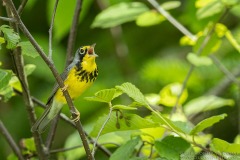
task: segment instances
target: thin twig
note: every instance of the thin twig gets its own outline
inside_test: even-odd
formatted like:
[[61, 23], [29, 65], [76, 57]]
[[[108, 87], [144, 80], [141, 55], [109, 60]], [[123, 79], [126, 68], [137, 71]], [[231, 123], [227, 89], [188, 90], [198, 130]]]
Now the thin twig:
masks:
[[28, 1], [29, 0], [22, 0], [22, 2], [19, 7], [18, 10], [17, 10], [19, 15], [21, 15], [23, 11], [23, 10], [25, 7]]
[[52, 17], [52, 18], [49, 31], [49, 52], [48, 57], [53, 63], [52, 58], [52, 31], [54, 23], [55, 17], [56, 12], [59, 0], [56, 0], [55, 3], [53, 12]]
[[107, 119], [105, 121], [99, 131], [97, 136], [95, 140], [95, 143], [93, 145], [92, 152], [92, 156], [94, 156], [95, 152], [95, 150], [96, 144], [102, 132], [110, 118], [112, 113], [112, 109], [113, 110], [111, 102], [109, 102], [109, 111]]
[[[16, 9], [15, 8], [13, 3], [12, 0], [3, 0], [10, 8], [20, 28], [24, 34], [29, 40], [42, 58], [48, 66], [52, 72], [60, 88], [64, 88], [64, 84], [62, 79], [56, 69], [56, 68], [47, 57], [41, 48], [35, 40], [22, 21], [19, 16]], [[84, 147], [88, 158], [90, 160], [95, 159], [92, 156], [84, 131], [80, 121], [76, 121], [75, 123], [79, 134], [83, 142]], [[68, 105], [73, 118], [77, 118], [77, 115], [74, 113], [77, 113], [77, 111], [73, 104], [73, 103], [69, 94], [67, 90], [63, 90], [63, 94], [66, 99]]]
[[167, 20], [173, 24], [173, 26], [174, 26], [185, 35], [187, 36], [194, 41], [197, 39], [196, 36], [195, 36], [189, 31], [180, 23], [165, 10], [160, 6], [162, 5], [157, 4], [159, 3], [154, 0], [148, 0], [149, 3], [152, 4], [153, 7], [157, 9], [157, 11], [163, 15]]
[[50, 154], [56, 154], [54, 153], [64, 152], [76, 149], [84, 146], [80, 145], [79, 145], [77, 146], [66, 148], [55, 149], [50, 151]]
[[11, 22], [15, 22], [16, 20], [13, 18], [9, 18], [0, 16], [0, 20]]
[[21, 152], [21, 151], [17, 145], [8, 131], [0, 119], [0, 131], [3, 136], [7, 141], [15, 154], [18, 158], [18, 159], [23, 160], [24, 160], [24, 158]]
[[[58, 114], [51, 124], [51, 128], [50, 128], [46, 142], [46, 147], [48, 151], [49, 151], [52, 145], [54, 138], [58, 122], [60, 112], [59, 114], [58, 112]], [[49, 31], [49, 52], [48, 56], [49, 60], [53, 63], [52, 56], [52, 32], [54, 24], [55, 17], [58, 4], [59, 0], [56, 0], [54, 6], [52, 17], [52, 18]]]
[[72, 23], [71, 29], [69, 35], [67, 49], [66, 62], [65, 66], [67, 66], [72, 62], [73, 56], [73, 52], [76, 39], [77, 33], [77, 28], [80, 15], [82, 6], [82, 0], [77, 0], [76, 3], [76, 5], [73, 18]]

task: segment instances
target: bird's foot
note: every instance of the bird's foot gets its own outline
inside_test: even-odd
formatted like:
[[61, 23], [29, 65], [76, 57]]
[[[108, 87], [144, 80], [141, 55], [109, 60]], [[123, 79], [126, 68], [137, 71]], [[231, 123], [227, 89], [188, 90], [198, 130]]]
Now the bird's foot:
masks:
[[66, 86], [65, 84], [63, 88], [61, 88], [62, 93], [63, 92], [66, 91], [68, 87], [67, 83]]
[[[71, 113], [75, 115], [74, 117], [73, 116], [71, 116], [72, 121], [76, 122], [79, 121], [80, 118], [80, 112], [76, 108], [74, 112]], [[75, 117], [75, 118], [74, 118]]]

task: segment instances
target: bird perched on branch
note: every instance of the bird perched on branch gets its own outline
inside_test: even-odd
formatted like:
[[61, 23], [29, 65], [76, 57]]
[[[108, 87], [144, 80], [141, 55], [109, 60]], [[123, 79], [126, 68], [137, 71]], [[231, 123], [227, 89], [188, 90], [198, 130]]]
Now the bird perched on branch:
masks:
[[[32, 127], [32, 132], [37, 131], [41, 134], [45, 129], [46, 127], [54, 118], [60, 112], [63, 105], [66, 104], [66, 100], [64, 96], [62, 91], [67, 89], [68, 92], [72, 100], [80, 96], [85, 90], [91, 86], [96, 79], [98, 75], [98, 70], [97, 65], [95, 62], [95, 58], [99, 55], [95, 54], [94, 50], [95, 44], [92, 44], [94, 45], [80, 47], [76, 52], [75, 56], [72, 63], [69, 65], [61, 75], [62, 80], [63, 79], [65, 87], [61, 89], [58, 84], [55, 85], [53, 91], [46, 104], [47, 108], [41, 116]], [[77, 121], [79, 118], [80, 114], [78, 113], [79, 115]]]

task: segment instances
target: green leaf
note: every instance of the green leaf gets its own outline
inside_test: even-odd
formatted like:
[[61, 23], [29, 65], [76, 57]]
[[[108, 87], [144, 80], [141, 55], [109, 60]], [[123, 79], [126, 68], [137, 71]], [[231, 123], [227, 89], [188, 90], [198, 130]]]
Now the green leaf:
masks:
[[151, 107], [148, 104], [148, 103], [144, 96], [138, 88], [134, 85], [128, 82], [124, 83], [120, 86], [116, 86], [116, 88], [120, 90], [124, 93], [125, 93], [130, 97], [134, 99], [135, 101], [144, 106], [149, 107]]
[[[219, 49], [222, 42], [221, 40], [216, 33], [213, 33], [208, 42], [202, 50], [201, 52], [201, 56], [205, 56], [211, 54], [215, 52]], [[203, 42], [204, 42], [206, 38], [205, 34], [204, 36], [199, 37], [196, 43], [193, 48], [193, 52], [196, 53], [198, 53], [201, 47]]]
[[122, 105], [115, 105], [111, 108], [115, 109], [126, 110], [136, 110], [138, 109], [133, 107]]
[[223, 4], [230, 8], [231, 7], [235, 5], [238, 5], [240, 2], [239, 0], [220, 0], [223, 2], [221, 3], [225, 3]]
[[184, 111], [187, 116], [194, 114], [211, 110], [219, 108], [225, 106], [232, 106], [234, 105], [234, 101], [231, 99], [225, 99], [211, 95], [209, 96], [204, 96], [193, 99], [187, 103], [184, 107]]
[[212, 65], [213, 62], [212, 62], [211, 58], [210, 58], [206, 56], [198, 56], [194, 53], [188, 53], [187, 58], [188, 61], [192, 64], [196, 66], [207, 66]]
[[35, 58], [40, 55], [38, 53], [36, 50], [29, 41], [26, 41], [18, 43], [18, 45], [16, 46], [21, 47], [22, 54], [28, 56], [33, 57], [31, 58]]
[[7, 160], [19, 160], [17, 156], [13, 153], [12, 152], [9, 156], [8, 154]]
[[[74, 15], [74, 11], [76, 6], [76, 1], [72, 0], [68, 1], [62, 0], [64, 1], [59, 1], [57, 11], [55, 16], [53, 33], [53, 37], [55, 41], [59, 41], [63, 39], [68, 33], [71, 27], [73, 15]], [[90, 10], [91, 8], [91, 6], [94, 1], [95, 0], [85, 0], [87, 1], [82, 1], [82, 8], [80, 16], [79, 23], [83, 22], [84, 19]], [[49, 0], [47, 4], [48, 6], [47, 5], [48, 21], [50, 25], [52, 17], [55, 1]]]
[[[178, 97], [181, 92], [182, 86], [182, 84], [178, 83], [174, 83], [170, 84], [164, 87], [160, 92], [160, 104], [162, 104], [169, 107], [173, 107], [176, 103]], [[188, 93], [186, 89], [185, 88], [182, 94], [178, 103], [181, 104], [183, 104], [186, 100], [188, 96]]]
[[4, 102], [8, 101], [14, 94], [13, 90], [11, 86], [7, 86], [1, 89], [0, 90], [0, 95], [2, 95], [4, 99]]
[[33, 137], [31, 138], [26, 138], [22, 140], [22, 143], [25, 148], [29, 151], [32, 152], [36, 152], [35, 144], [34, 141]]
[[5, 43], [5, 39], [2, 37], [0, 37], [0, 51], [1, 49], [1, 44]]
[[[158, 124], [153, 122], [148, 119], [145, 119], [135, 114], [125, 114], [124, 113], [123, 118], [117, 118], [115, 114], [111, 114], [110, 118], [103, 130], [101, 134], [103, 134], [116, 131], [121, 131], [134, 130], [146, 128], [150, 128], [154, 127], [159, 126]], [[95, 124], [94, 128], [93, 129], [90, 134], [93, 136], [97, 136], [98, 133], [102, 125], [106, 120], [108, 116], [109, 115], [105, 115], [101, 117], [100, 117]], [[119, 129], [116, 127], [117, 121], [120, 127]]]
[[169, 136], [166, 137], [160, 141], [156, 141], [155, 144], [154, 144], [157, 151], [161, 157], [167, 158], [169, 160], [178, 160], [180, 159], [180, 155], [186, 151], [190, 148], [190, 144], [183, 139], [179, 137]]
[[197, 10], [197, 15], [198, 19], [202, 19], [210, 17], [214, 15], [218, 14], [224, 10], [224, 5], [221, 1], [217, 0], [212, 1], [211, 3], [209, 3], [203, 7]]
[[181, 153], [180, 158], [180, 160], [194, 160], [195, 157], [195, 153], [192, 147], [188, 148], [184, 153]]
[[224, 152], [236, 154], [240, 154], [240, 144], [232, 144], [220, 139], [216, 138], [215, 137], [212, 141], [212, 143], [210, 145], [211, 147], [220, 152]]
[[219, 122], [219, 121], [224, 119], [227, 115], [228, 114], [220, 114], [222, 115], [213, 116], [209, 118], [205, 119], [200, 122], [191, 130], [190, 135], [194, 135], [198, 134], [198, 133], [203, 131], [205, 129], [214, 125], [214, 124]]
[[27, 76], [29, 76], [31, 73], [32, 75], [32, 73], [36, 68], [37, 67], [33, 64], [28, 64], [24, 66], [24, 69]]
[[8, 49], [12, 49], [16, 48], [18, 41], [19, 43], [20, 38], [18, 34], [19, 33], [14, 32], [14, 30], [8, 26], [6, 25], [2, 25], [0, 28], [0, 32], [3, 32], [5, 40], [7, 43], [7, 44], [6, 48]]
[[130, 159], [130, 158], [132, 155], [135, 149], [135, 148], [139, 142], [140, 140], [140, 138], [138, 137], [136, 138], [135, 138], [131, 140], [130, 140], [123, 145], [121, 146], [111, 155], [110, 160], [125, 160]]
[[176, 132], [183, 133], [185, 134], [184, 130], [181, 129], [176, 125], [171, 120], [164, 116], [159, 112], [153, 112], [151, 117], [153, 121], [153, 122], [158, 123], [160, 123], [160, 125], [163, 125], [172, 130]]
[[227, 31], [225, 35], [228, 40], [233, 47], [240, 53], [240, 45], [234, 37], [230, 31]]
[[117, 92], [116, 93], [116, 89], [112, 88], [114, 89], [106, 89], [99, 91], [96, 93], [95, 94], [93, 97], [85, 97], [85, 99], [91, 101], [95, 101], [107, 103], [111, 102], [112, 100], [115, 96]]
[[169, 10], [177, 8], [181, 5], [181, 2], [179, 1], [169, 1], [162, 3], [161, 6], [163, 8], [166, 10]]
[[138, 26], [145, 27], [159, 24], [165, 20], [165, 19], [162, 15], [157, 12], [153, 10], [151, 10], [146, 12], [145, 12], [138, 16], [136, 20], [136, 23]]
[[103, 11], [97, 15], [93, 22], [91, 27], [95, 27], [108, 28], [117, 26], [130, 21], [134, 21], [139, 15], [149, 10], [147, 6], [143, 3], [137, 2], [124, 2], [111, 6]]
[[12, 75], [12, 72], [10, 71], [0, 69], [0, 90], [8, 85]]

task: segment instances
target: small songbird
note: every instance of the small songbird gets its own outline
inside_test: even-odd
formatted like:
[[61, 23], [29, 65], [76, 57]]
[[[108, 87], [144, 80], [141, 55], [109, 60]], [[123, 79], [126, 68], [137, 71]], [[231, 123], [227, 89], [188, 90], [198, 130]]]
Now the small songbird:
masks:
[[[91, 86], [96, 79], [98, 75], [98, 70], [97, 65], [95, 62], [95, 58], [99, 55], [95, 54], [94, 50], [95, 44], [92, 44], [94, 45], [80, 47], [76, 52], [75, 56], [72, 63], [69, 65], [61, 75], [61, 77], [63, 80], [65, 85], [64, 89], [68, 89], [67, 90], [70, 95], [71, 99], [74, 99], [80, 96], [85, 90]], [[32, 132], [37, 131], [41, 134], [45, 129], [46, 127], [54, 118], [60, 111], [63, 105], [66, 104], [66, 100], [61, 89], [57, 83], [54, 87], [53, 91], [46, 104], [47, 108], [41, 116], [32, 127]]]

